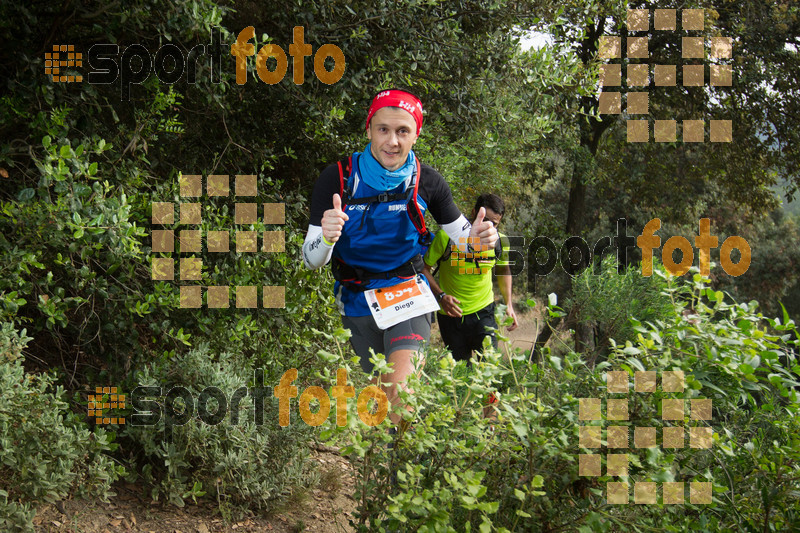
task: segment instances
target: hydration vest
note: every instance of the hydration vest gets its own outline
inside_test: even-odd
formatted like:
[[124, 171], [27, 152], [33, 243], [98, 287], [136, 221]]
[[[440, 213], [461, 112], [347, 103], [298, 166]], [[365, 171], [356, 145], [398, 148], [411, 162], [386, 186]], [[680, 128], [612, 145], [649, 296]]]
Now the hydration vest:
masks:
[[[357, 198], [353, 198], [354, 168], [358, 168], [358, 157], [351, 156], [337, 163], [340, 181], [340, 196], [342, 200], [342, 211], [346, 210], [348, 206], [363, 206], [359, 228], [360, 231], [373, 204], [405, 202], [405, 209], [411, 223], [419, 235], [417, 242], [422, 246], [429, 246], [433, 240], [433, 234], [427, 229], [422, 211], [417, 201], [421, 167], [418, 159], [411, 181], [404, 191], [391, 193], [384, 192], [375, 195]], [[409, 277], [422, 272], [424, 266], [421, 255], [417, 254], [407, 262], [392, 270], [375, 272], [348, 264], [335, 255], [331, 263], [332, 272], [335, 279], [351, 290], [360, 291], [365, 290], [366, 282], [375, 279], [390, 279], [396, 277]]]
[[[352, 190], [352, 155], [345, 160], [337, 162], [340, 181], [340, 197], [342, 201], [342, 210], [344, 210], [347, 204], [355, 205], [370, 204], [374, 202], [383, 203], [406, 199], [407, 214], [420, 235], [419, 243], [424, 246], [429, 246], [433, 241], [434, 235], [427, 229], [424, 217], [417, 202], [418, 190], [421, 170], [419, 159], [416, 159], [416, 169], [413, 174], [411, 182], [404, 193], [382, 193], [375, 196], [355, 199], [351, 198]], [[348, 177], [346, 184], [344, 176], [346, 171]]]

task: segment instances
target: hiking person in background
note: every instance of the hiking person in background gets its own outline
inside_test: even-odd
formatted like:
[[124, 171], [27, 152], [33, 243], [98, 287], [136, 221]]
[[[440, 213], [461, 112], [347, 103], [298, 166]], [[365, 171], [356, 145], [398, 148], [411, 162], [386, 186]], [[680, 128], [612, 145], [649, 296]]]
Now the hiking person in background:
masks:
[[[412, 149], [420, 134], [423, 123], [422, 101], [407, 91], [392, 89], [379, 92], [372, 100], [366, 118], [368, 144], [364, 150], [327, 167], [318, 178], [312, 192], [309, 225], [303, 248], [303, 260], [307, 267], [317, 269], [330, 262], [335, 280], [334, 291], [344, 328], [351, 330], [351, 343], [365, 372], [372, 373], [369, 349], [383, 353], [394, 372], [372, 380], [383, 389], [392, 405], [399, 403], [398, 386], [402, 386], [414, 369], [413, 357], [430, 337], [430, 312], [439, 308], [424, 277], [421, 252], [434, 238], [425, 225], [424, 215], [427, 209], [444, 231], [457, 243], [461, 239], [480, 240], [481, 246], [493, 247], [497, 238], [494, 224], [484, 220], [486, 211], [480, 208], [471, 224], [456, 207], [449, 187], [443, 177], [431, 167], [420, 163]], [[391, 420], [398, 425], [401, 417], [391, 412]]]
[[[492, 280], [492, 269], [496, 271], [499, 288], [507, 307], [505, 312], [513, 321], [508, 330], [516, 329], [518, 323], [512, 300], [512, 278], [508, 262], [508, 241], [502, 233], [492, 249], [476, 254], [466, 260], [459, 253], [464, 254], [463, 246], [458, 248], [445, 232], [439, 232], [424, 258], [425, 264], [424, 274], [441, 306], [438, 317], [442, 339], [457, 361], [469, 361], [473, 352], [482, 350], [484, 338], [489, 337], [495, 349], [498, 344], [496, 333], [497, 325], [494, 314], [495, 307]], [[485, 221], [496, 227], [500, 224], [505, 211], [504, 201], [498, 196], [493, 194], [484, 194], [478, 197], [472, 214], [485, 209]], [[439, 283], [434, 278], [435, 272], [439, 270]]]

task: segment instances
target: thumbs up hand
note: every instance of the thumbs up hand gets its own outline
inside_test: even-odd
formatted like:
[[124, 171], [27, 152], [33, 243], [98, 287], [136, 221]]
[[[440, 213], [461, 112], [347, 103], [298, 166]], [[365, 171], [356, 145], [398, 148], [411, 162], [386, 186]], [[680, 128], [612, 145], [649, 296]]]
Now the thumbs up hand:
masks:
[[344, 224], [349, 218], [342, 209], [342, 204], [340, 194], [334, 194], [333, 199], [333, 208], [325, 211], [321, 223], [323, 236], [328, 242], [333, 243], [337, 242], [341, 234]]
[[473, 245], [477, 251], [487, 251], [493, 249], [493, 248], [498, 237], [497, 232], [492, 222], [484, 220], [485, 214], [485, 208], [481, 207], [478, 212], [475, 220], [472, 225], [469, 236], [471, 239], [478, 238], [480, 239], [480, 250], [477, 246]]

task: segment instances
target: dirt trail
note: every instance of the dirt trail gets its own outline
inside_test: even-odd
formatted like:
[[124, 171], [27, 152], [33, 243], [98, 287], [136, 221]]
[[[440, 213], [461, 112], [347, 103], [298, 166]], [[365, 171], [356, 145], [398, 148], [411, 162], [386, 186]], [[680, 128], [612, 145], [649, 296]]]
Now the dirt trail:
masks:
[[531, 311], [526, 314], [518, 317], [518, 327], [513, 331], [504, 333], [509, 339], [510, 348], [519, 348], [528, 351], [531, 349], [532, 345], [535, 340], [539, 330], [542, 328], [543, 321], [539, 318], [539, 314]]

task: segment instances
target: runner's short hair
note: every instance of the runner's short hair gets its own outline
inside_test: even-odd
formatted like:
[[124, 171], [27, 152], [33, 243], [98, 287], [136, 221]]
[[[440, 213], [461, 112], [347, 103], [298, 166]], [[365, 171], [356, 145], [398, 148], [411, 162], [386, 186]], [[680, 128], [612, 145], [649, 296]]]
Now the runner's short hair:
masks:
[[499, 196], [489, 193], [480, 195], [477, 199], [474, 210], [476, 212], [482, 207], [490, 209], [502, 217], [504, 216], [505, 208], [504, 201]]

